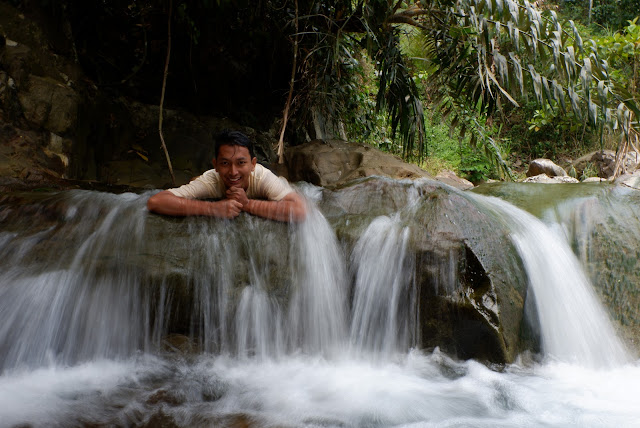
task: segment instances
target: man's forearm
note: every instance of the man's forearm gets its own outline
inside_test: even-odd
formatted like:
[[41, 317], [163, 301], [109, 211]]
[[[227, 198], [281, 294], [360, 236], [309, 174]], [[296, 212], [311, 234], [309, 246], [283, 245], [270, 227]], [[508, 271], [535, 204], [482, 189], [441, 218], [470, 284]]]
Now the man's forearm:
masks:
[[199, 200], [189, 199], [178, 197], [167, 191], [163, 191], [153, 196], [148, 200], [147, 205], [149, 211], [161, 214], [173, 216], [190, 216], [194, 215], [224, 217], [228, 218], [235, 216], [231, 213], [225, 211], [223, 204], [219, 202], [212, 202]]
[[254, 215], [273, 220], [286, 222], [291, 221], [298, 222], [304, 220], [306, 216], [306, 207], [303, 201], [296, 195], [296, 199], [286, 199], [278, 201], [273, 201], [250, 199], [248, 203], [243, 207], [243, 211], [247, 212]]

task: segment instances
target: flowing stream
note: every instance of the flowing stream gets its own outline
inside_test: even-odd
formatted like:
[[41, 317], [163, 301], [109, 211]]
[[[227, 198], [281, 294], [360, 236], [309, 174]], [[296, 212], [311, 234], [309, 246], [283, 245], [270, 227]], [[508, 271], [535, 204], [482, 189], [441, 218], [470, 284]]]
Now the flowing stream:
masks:
[[[504, 201], [475, 194], [467, 197], [509, 226], [530, 280], [532, 321], [538, 326], [544, 355], [523, 354], [513, 365], [489, 366], [473, 360], [459, 361], [438, 350], [417, 349], [416, 285], [412, 274], [414, 261], [406, 252], [411, 233], [398, 216], [376, 217], [362, 233], [351, 254], [346, 254], [330, 225], [313, 203], [313, 189], [306, 190], [312, 208], [307, 222], [297, 226], [271, 225], [248, 216], [230, 221], [191, 219], [168, 221], [163, 231], [151, 233], [148, 223], [157, 219], [146, 212], [144, 195], [72, 191], [51, 196], [19, 228], [14, 221], [0, 230], [0, 427], [29, 426], [161, 426], [344, 427], [640, 427], [640, 365], [625, 349], [571, 247], [555, 219], [544, 222]], [[178, 341], [167, 337], [168, 323], [180, 323], [193, 339]], [[173, 285], [177, 276], [186, 277], [193, 302], [181, 302], [186, 297]], [[48, 219], [46, 207], [62, 207], [63, 218]], [[178, 303], [184, 311], [169, 315], [169, 308]], [[276, 261], [289, 267], [286, 274], [274, 268]], [[140, 269], [141, 254], [153, 270]], [[43, 217], [42, 225], [29, 223]]]

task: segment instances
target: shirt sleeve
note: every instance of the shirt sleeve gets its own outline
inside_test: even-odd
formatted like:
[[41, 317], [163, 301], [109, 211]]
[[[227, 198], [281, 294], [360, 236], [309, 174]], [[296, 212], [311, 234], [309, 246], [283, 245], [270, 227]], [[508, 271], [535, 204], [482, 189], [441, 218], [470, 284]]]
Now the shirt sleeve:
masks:
[[224, 197], [224, 189], [218, 173], [214, 169], [207, 171], [199, 177], [187, 184], [181, 186], [177, 188], [167, 189], [176, 196], [188, 199], [218, 199]]
[[258, 164], [254, 172], [257, 186], [256, 193], [256, 197], [277, 201], [282, 200], [285, 196], [294, 191], [290, 184], [284, 178], [276, 176], [275, 174], [268, 169]]

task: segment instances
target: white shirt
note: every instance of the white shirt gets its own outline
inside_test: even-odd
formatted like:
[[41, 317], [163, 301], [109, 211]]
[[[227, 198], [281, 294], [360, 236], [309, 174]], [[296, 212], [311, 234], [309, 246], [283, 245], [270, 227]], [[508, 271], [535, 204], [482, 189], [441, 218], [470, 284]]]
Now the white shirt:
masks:
[[[246, 192], [249, 199], [262, 199], [279, 201], [294, 190], [286, 180], [275, 175], [268, 169], [257, 163], [253, 171], [250, 176], [248, 188]], [[226, 187], [218, 172], [214, 169], [210, 169], [189, 183], [173, 189], [169, 189], [170, 192], [179, 197], [190, 199], [221, 199], [225, 197], [226, 191]]]

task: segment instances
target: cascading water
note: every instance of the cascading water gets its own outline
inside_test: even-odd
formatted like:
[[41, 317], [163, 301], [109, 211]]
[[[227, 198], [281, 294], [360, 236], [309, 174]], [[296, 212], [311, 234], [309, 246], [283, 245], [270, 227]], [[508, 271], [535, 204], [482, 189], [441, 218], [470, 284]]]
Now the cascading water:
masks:
[[[469, 196], [480, 209], [498, 212], [496, 220], [513, 225], [513, 237], [529, 273], [536, 300], [544, 349], [551, 358], [542, 365], [516, 363], [495, 371], [476, 361], [457, 362], [436, 349], [429, 353], [412, 348], [417, 344], [416, 286], [413, 275], [415, 261], [407, 252], [412, 232], [397, 216], [378, 216], [365, 227], [349, 256], [313, 202], [314, 189], [304, 189], [312, 207], [307, 222], [293, 227], [244, 216], [231, 222], [209, 219], [180, 219], [164, 222], [160, 230], [148, 226], [159, 219], [145, 212], [146, 195], [66, 192], [43, 202], [35, 212], [45, 220], [21, 230], [13, 221], [0, 232], [0, 426], [77, 426], [97, 424], [116, 426], [155, 426], [165, 423], [181, 426], [421, 426], [511, 427], [516, 426], [632, 426], [640, 417], [636, 399], [640, 391], [640, 366], [627, 361], [622, 347], [567, 246], [542, 223], [510, 205], [480, 197]], [[179, 326], [196, 341], [188, 354], [164, 351], [169, 324]], [[48, 211], [64, 212], [62, 218], [49, 218]], [[578, 319], [567, 323], [567, 313]], [[562, 324], [572, 330], [557, 331]]]
[[412, 264], [405, 253], [410, 230], [401, 226], [398, 216], [394, 218], [380, 217], [373, 220], [357, 243], [351, 258], [351, 265], [356, 268], [350, 340], [355, 350], [372, 351], [386, 355], [405, 350], [415, 343], [415, 288], [411, 282]]
[[534, 299], [541, 331], [541, 338], [544, 351], [550, 357], [566, 362], [581, 364], [596, 368], [618, 366], [630, 360], [624, 345], [620, 342], [607, 314], [595, 295], [591, 285], [576, 257], [566, 241], [540, 220], [508, 203], [495, 198], [477, 198], [478, 202], [500, 212], [502, 217], [513, 230], [512, 238], [518, 248], [529, 276], [530, 289]]
[[[117, 196], [106, 194], [71, 193], [61, 202], [69, 205], [59, 225], [22, 235], [4, 231], [4, 244], [0, 249], [2, 264], [0, 276], [0, 313], [2, 317], [0, 328], [0, 369], [4, 370], [19, 366], [39, 366], [51, 363], [69, 364], [97, 357], [122, 357], [131, 355], [136, 350], [148, 350], [151, 341], [157, 341], [163, 329], [163, 312], [166, 301], [165, 289], [161, 286], [153, 290], [145, 286], [144, 278], [138, 276], [135, 267], [127, 263], [130, 254], [136, 252], [143, 235], [146, 212], [136, 195]], [[103, 256], [107, 248], [119, 250], [107, 252], [114, 257], [108, 259]], [[151, 320], [152, 312], [156, 314], [154, 324]], [[46, 243], [50, 248], [42, 249]], [[117, 266], [115, 270], [106, 267]]]

